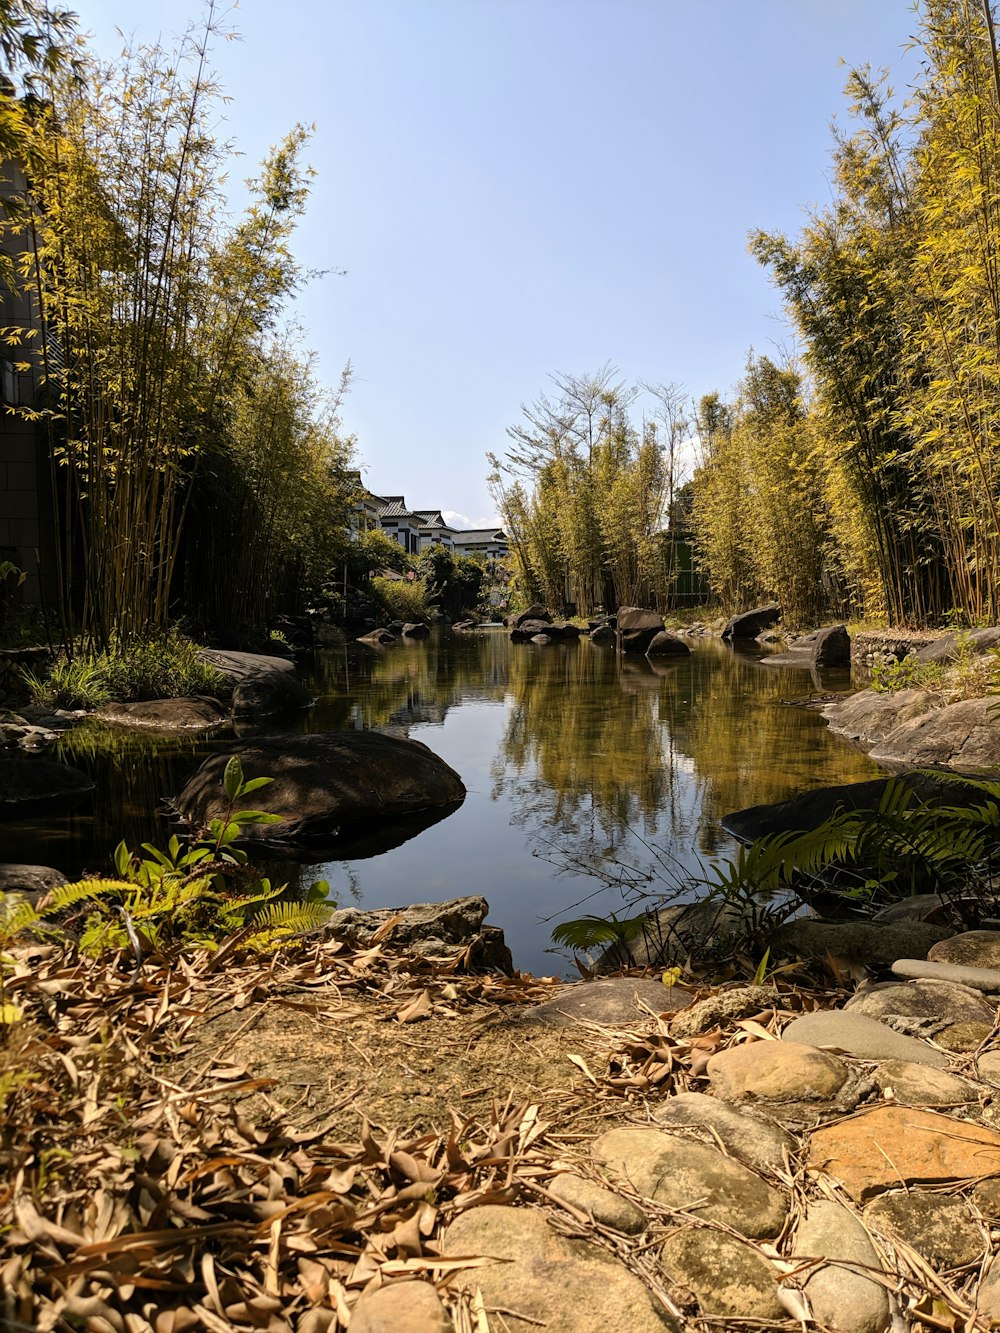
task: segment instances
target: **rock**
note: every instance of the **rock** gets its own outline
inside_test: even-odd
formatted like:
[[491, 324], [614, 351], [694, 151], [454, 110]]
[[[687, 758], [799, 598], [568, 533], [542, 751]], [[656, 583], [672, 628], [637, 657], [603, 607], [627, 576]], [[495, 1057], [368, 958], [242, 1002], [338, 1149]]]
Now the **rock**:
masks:
[[[729, 934], [740, 927], [741, 917], [739, 911], [725, 902], [704, 901], [695, 903], [664, 908], [647, 913], [642, 931], [626, 941], [610, 945], [598, 958], [595, 969], [599, 972], [617, 971], [626, 968], [663, 968], [685, 961], [689, 955], [710, 952], [716, 954], [723, 950]], [[649, 663], [643, 661], [643, 671], [649, 671]], [[622, 677], [623, 683], [625, 679], [626, 662]]]
[[430, 633], [430, 629], [427, 624], [420, 622], [407, 622], [402, 625], [401, 632], [402, 637], [414, 639], [424, 639], [429, 637]]
[[858, 1267], [880, 1270], [881, 1263], [863, 1225], [851, 1211], [833, 1200], [822, 1199], [809, 1202], [804, 1219], [799, 1223], [791, 1253], [795, 1259], [819, 1258], [827, 1261], [804, 1280], [804, 1290], [817, 1323], [850, 1333], [884, 1333], [891, 1321], [887, 1292], [883, 1286], [858, 1271]]
[[515, 617], [510, 624], [510, 628], [518, 628], [528, 621], [551, 623], [553, 618], [550, 612], [541, 604], [533, 604]]
[[396, 642], [396, 637], [384, 628], [377, 628], [362, 636], [358, 637], [357, 642], [382, 647], [386, 647]]
[[296, 677], [294, 662], [270, 655], [206, 649], [199, 649], [199, 658], [220, 670], [227, 687], [232, 691], [232, 712], [235, 717], [260, 717], [310, 707], [313, 698]]
[[599, 643], [611, 643], [615, 642], [617, 637], [616, 631], [610, 624], [604, 624], [597, 627], [590, 633], [589, 637], [592, 642]]
[[659, 634], [666, 633], [662, 617], [658, 612], [646, 609], [630, 607], [623, 607], [618, 610], [616, 617], [618, 649], [624, 653], [646, 653]]
[[831, 731], [857, 743], [866, 748], [882, 741], [898, 726], [923, 716], [943, 705], [943, 701], [927, 691], [914, 688], [891, 693], [865, 690], [829, 705], [821, 711]]
[[960, 986], [988, 993], [1000, 992], [1000, 969], [961, 965], [912, 959], [899, 959], [891, 965], [894, 975], [908, 979], [921, 979], [950, 982]]
[[554, 637], [550, 632], [553, 627], [549, 621], [537, 620], [526, 620], [510, 631], [510, 638], [512, 642], [529, 642], [535, 635], [544, 634]]
[[704, 1314], [744, 1319], [783, 1321], [786, 1314], [777, 1297], [777, 1275], [774, 1269], [758, 1251], [731, 1235], [709, 1229], [693, 1229], [674, 1233], [667, 1238], [661, 1250], [661, 1262], [673, 1280], [694, 1293]]
[[874, 967], [889, 966], [901, 956], [924, 953], [934, 944], [949, 935], [949, 927], [916, 921], [881, 924], [870, 922], [830, 922], [812, 918], [802, 918], [785, 923], [776, 930], [771, 939], [772, 957], [823, 958], [831, 956]]
[[977, 1124], [933, 1112], [892, 1105], [881, 1105], [853, 1117], [820, 1127], [811, 1133], [808, 1151], [808, 1166], [839, 1179], [855, 1201], [912, 1182], [927, 1185], [956, 1181], [969, 1181], [1000, 1174], [1000, 1134]]
[[95, 785], [91, 778], [81, 771], [64, 764], [22, 754], [0, 753], [0, 818], [20, 818], [25, 815], [53, 810], [64, 810], [94, 792]]
[[959, 920], [956, 910], [956, 901], [947, 895], [936, 893], [913, 894], [879, 909], [871, 920], [879, 924], [892, 924], [908, 921], [930, 921], [934, 923], [950, 925]]
[[591, 1143], [592, 1156], [615, 1179], [630, 1185], [639, 1195], [673, 1209], [690, 1211], [694, 1217], [728, 1224], [750, 1238], [777, 1236], [789, 1211], [786, 1197], [741, 1163], [714, 1148], [655, 1128], [626, 1126], [607, 1131]]
[[351, 1333], [451, 1333], [452, 1323], [433, 1285], [429, 1282], [409, 1280], [390, 1284], [373, 1291], [364, 1291], [351, 1311]]
[[978, 1075], [995, 1085], [1000, 1085], [1000, 1050], [990, 1050], [981, 1053], [976, 1058], [976, 1067]]
[[930, 962], [968, 967], [1000, 969], [1000, 932], [992, 930], [978, 930], [957, 934], [937, 943], [929, 949], [927, 957]]
[[952, 1268], [969, 1264], [981, 1257], [988, 1243], [982, 1228], [974, 1219], [967, 1205], [962, 1200], [935, 1193], [894, 1191], [881, 1195], [867, 1206], [864, 1214], [866, 1223], [890, 1237], [896, 1237], [910, 1246], [934, 1268]]
[[761, 1100], [771, 1102], [829, 1101], [835, 1099], [849, 1079], [849, 1067], [836, 1056], [797, 1042], [784, 1039], [780, 1041], [761, 1041], [747, 1043], [717, 1052], [707, 1062], [707, 1071], [714, 1093], [725, 1100]]
[[775, 1173], [784, 1170], [786, 1157], [793, 1158], [797, 1150], [797, 1141], [789, 1132], [759, 1113], [742, 1109], [738, 1111], [715, 1098], [702, 1093], [689, 1092], [676, 1094], [659, 1102], [653, 1112], [655, 1125], [669, 1132], [683, 1133], [710, 1144], [718, 1140], [729, 1153], [751, 1169], [763, 1173]]
[[992, 1030], [992, 1023], [960, 1022], [949, 1026], [935, 1034], [935, 1041], [946, 1050], [957, 1053], [970, 1053], [978, 1049], [990, 1037]]
[[996, 1225], [1000, 1220], [1000, 1179], [984, 1180], [975, 1186], [970, 1197], [973, 1204], [979, 1211], [992, 1225]]
[[228, 712], [219, 701], [209, 697], [196, 697], [176, 698], [130, 703], [111, 703], [96, 711], [95, 717], [110, 725], [161, 732], [205, 732], [228, 722]]
[[1000, 627], [986, 627], [967, 631], [947, 634], [917, 648], [914, 655], [920, 662], [950, 662], [956, 660], [962, 651], [980, 655], [1000, 646]]
[[993, 1327], [995, 1322], [1000, 1322], [1000, 1258], [994, 1257], [990, 1262], [976, 1290], [975, 1311], [981, 1318], [985, 1318], [988, 1327]]
[[617, 612], [615, 618], [616, 626], [619, 632], [627, 632], [650, 629], [658, 632], [664, 630], [664, 624], [661, 614], [657, 611], [645, 608], [629, 607], [620, 607]]
[[550, 631], [554, 636], [566, 640], [573, 640], [581, 637], [582, 631], [579, 626], [567, 621], [557, 624], [552, 625]]
[[851, 643], [850, 636], [844, 624], [819, 629], [812, 642], [811, 655], [811, 666], [818, 670], [850, 669], [851, 661]]
[[779, 604], [771, 603], [734, 616], [728, 622], [722, 632], [722, 638], [727, 641], [736, 640], [752, 640], [765, 630], [773, 628], [781, 619], [782, 612]]
[[513, 973], [512, 959], [501, 929], [483, 924], [490, 907], [482, 896], [468, 896], [438, 903], [420, 904], [397, 908], [363, 909], [350, 908], [338, 910], [331, 915], [326, 927], [328, 933], [353, 949], [368, 948], [376, 934], [393, 945], [425, 957], [450, 959], [468, 952], [472, 963], [478, 966]]
[[548, 645], [553, 641], [551, 635], [539, 633], [532, 636], [530, 642], [540, 646]]
[[899, 725], [869, 752], [873, 760], [891, 767], [944, 767], [959, 772], [977, 775], [1000, 770], [1000, 719], [995, 714], [996, 699], [976, 698], [949, 704]]
[[918, 1038], [907, 1036], [866, 1015], [847, 1010], [813, 1011], [796, 1019], [785, 1028], [782, 1039], [811, 1044], [817, 1047], [831, 1047], [850, 1056], [867, 1060], [893, 1059], [937, 1067], [948, 1065], [947, 1056]]
[[557, 1175], [548, 1185], [549, 1193], [593, 1218], [599, 1224], [628, 1235], [637, 1235], [648, 1226], [648, 1217], [636, 1204], [624, 1197], [598, 1185], [594, 1181], [568, 1172]]
[[936, 1105], [940, 1106], [972, 1104], [979, 1101], [979, 1091], [973, 1082], [940, 1068], [905, 1060], [893, 1059], [881, 1064], [874, 1072], [875, 1081], [887, 1097], [891, 1094], [893, 1100], [902, 1105]]
[[941, 1024], [965, 1022], [992, 1023], [993, 1009], [984, 1000], [980, 992], [942, 980], [916, 980], [902, 983], [888, 982], [868, 986], [856, 992], [844, 1006], [845, 1012], [857, 1012], [873, 1018], [913, 1018], [934, 1020]]
[[448, 1227], [444, 1236], [444, 1254], [458, 1256], [490, 1255], [500, 1262], [457, 1272], [452, 1283], [460, 1288], [480, 1288], [491, 1328], [497, 1323], [491, 1311], [503, 1310], [503, 1322], [511, 1333], [536, 1333], [540, 1326], [547, 1333], [587, 1333], [591, 1330], [620, 1328], [623, 1311], [627, 1311], [629, 1333], [663, 1333], [664, 1329], [678, 1330], [677, 1322], [655, 1302], [641, 1281], [605, 1249], [586, 1241], [566, 1239], [549, 1226], [542, 1211], [488, 1204], [462, 1212]]
[[646, 650], [646, 656], [691, 656], [691, 650], [682, 638], [663, 629], [653, 637]]
[[533, 1007], [512, 1021], [520, 1023], [538, 1024], [548, 1027], [565, 1027], [583, 1021], [614, 1028], [629, 1027], [645, 1022], [649, 1017], [638, 1008], [637, 1000], [656, 1013], [673, 1010], [687, 1002], [691, 994], [683, 988], [667, 988], [658, 980], [639, 978], [607, 978], [598, 980], [577, 982], [564, 988], [553, 998]]
[[274, 781], [253, 794], [252, 807], [281, 816], [281, 823], [245, 825], [241, 831], [244, 841], [302, 846], [333, 843], [356, 826], [385, 825], [430, 811], [440, 815], [465, 797], [465, 788], [457, 773], [420, 742], [371, 732], [351, 731], [266, 737], [208, 757], [175, 799], [180, 814], [199, 826], [225, 814], [229, 804], [222, 785], [223, 772], [232, 752], [241, 755], [245, 777], [271, 776]]
[[683, 1038], [695, 1036], [707, 1031], [754, 1015], [775, 1005], [778, 999], [776, 990], [763, 986], [745, 986], [730, 989], [709, 997], [682, 1010], [670, 1023], [672, 1036]]
[[[722, 820], [723, 827], [741, 842], [751, 843], [768, 834], [814, 830], [839, 810], [876, 810], [891, 779], [879, 778], [858, 783], [842, 784], [813, 789], [785, 801], [751, 807], [725, 815]], [[932, 804], [958, 804], [960, 799], [956, 784], [927, 773], [903, 773], [894, 779], [913, 789], [919, 799]]]
[[36, 901], [51, 890], [68, 882], [64, 874], [60, 871], [50, 867], [16, 863], [0, 863], [0, 893], [16, 893], [32, 901]]

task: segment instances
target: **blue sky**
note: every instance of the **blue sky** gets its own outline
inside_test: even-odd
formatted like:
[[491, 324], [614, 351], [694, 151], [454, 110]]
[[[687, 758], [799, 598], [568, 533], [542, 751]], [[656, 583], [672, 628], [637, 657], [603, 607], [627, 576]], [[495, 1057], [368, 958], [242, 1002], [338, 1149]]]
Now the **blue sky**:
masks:
[[[308, 156], [319, 176], [294, 248], [307, 268], [347, 270], [311, 283], [294, 309], [328, 383], [350, 358], [357, 376], [343, 412], [345, 427], [356, 434], [367, 483], [377, 492], [403, 493], [413, 507], [451, 510], [473, 525], [492, 519], [485, 453], [505, 448], [505, 429], [555, 372], [582, 373], [611, 360], [627, 378], [679, 382], [693, 398], [737, 381], [749, 350], [794, 349], [776, 294], [746, 251], [746, 232], [757, 226], [795, 232], [811, 207], [829, 200], [830, 120], [843, 109], [844, 62], [890, 65], [902, 90], [916, 63], [903, 49], [917, 24], [909, 0], [478, 0], [247, 0], [226, 19], [243, 38], [216, 44], [215, 63], [231, 101], [225, 129], [244, 155], [232, 175], [249, 176], [262, 153], [297, 121], [316, 125]], [[175, 0], [78, 0], [79, 19], [102, 53], [115, 50], [115, 28], [143, 37], [170, 36], [204, 11]]]

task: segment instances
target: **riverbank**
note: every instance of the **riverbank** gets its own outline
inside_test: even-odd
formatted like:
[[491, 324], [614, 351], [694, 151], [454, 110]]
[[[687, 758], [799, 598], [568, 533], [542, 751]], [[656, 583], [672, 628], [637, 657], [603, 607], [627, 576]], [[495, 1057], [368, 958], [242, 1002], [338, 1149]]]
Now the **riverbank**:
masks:
[[993, 1229], [1000, 1220], [1000, 1030], [994, 1022], [996, 991], [911, 978], [852, 997], [848, 990], [788, 982], [695, 990], [638, 977], [565, 984], [525, 975], [467, 974], [453, 956], [442, 962], [393, 947], [389, 930], [358, 948], [312, 936], [268, 959], [241, 956], [235, 940], [216, 951], [148, 962], [136, 976], [50, 945], [18, 945], [7, 999], [26, 1011], [2, 1046], [3, 1150], [9, 1187], [0, 1202], [0, 1260], [8, 1326], [54, 1329], [71, 1322], [118, 1330], [241, 1329], [483, 1333], [544, 1327], [566, 1333], [627, 1325], [630, 1330], [789, 1329], [986, 1328], [1000, 1310]]

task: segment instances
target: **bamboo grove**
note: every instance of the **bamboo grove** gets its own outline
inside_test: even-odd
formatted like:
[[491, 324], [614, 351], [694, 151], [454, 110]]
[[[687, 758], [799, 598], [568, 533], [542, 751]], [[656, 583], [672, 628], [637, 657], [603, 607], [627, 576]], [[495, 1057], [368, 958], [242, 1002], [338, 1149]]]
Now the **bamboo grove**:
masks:
[[[609, 364], [593, 374], [552, 376], [558, 396], [543, 396], [523, 409], [523, 422], [508, 429], [511, 447], [502, 458], [492, 454], [490, 485], [510, 542], [524, 596], [588, 615], [596, 607], [638, 603], [668, 606], [675, 594], [677, 547], [664, 533], [665, 516], [673, 512], [678, 495], [682, 447], [689, 429], [683, 394], [676, 385], [626, 385]], [[638, 424], [634, 408], [643, 389], [653, 408]]]
[[[553, 377], [559, 394], [528, 407], [504, 458], [493, 460], [495, 494], [509, 528], [527, 593], [581, 608], [638, 601], [671, 606], [670, 527], [690, 530], [700, 568], [726, 611], [776, 597], [791, 623], [805, 624], [831, 614], [906, 624], [995, 623], [1000, 619], [1000, 74], [994, 12], [986, 0], [921, 0], [916, 41], [922, 60], [915, 86], [906, 102], [894, 97], [885, 71], [852, 70], [846, 85], [850, 128], [834, 133], [831, 205], [813, 213], [798, 237], [753, 232], [749, 250], [771, 274], [796, 329], [800, 355], [785, 366], [752, 354], [729, 401], [710, 393], [687, 415], [675, 385], [660, 403], [662, 420], [630, 421], [636, 391], [617, 383], [607, 368], [595, 376]], [[691, 484], [679, 490], [678, 458], [696, 461]]]
[[6, 157], [0, 244], [6, 256], [3, 342], [22, 382], [33, 386], [11, 410], [33, 421], [47, 448], [61, 540], [48, 578], [66, 643], [78, 626], [96, 648], [158, 633], [182, 611], [191, 623], [238, 635], [260, 627], [270, 613], [289, 608], [343, 554], [350, 443], [339, 437], [336, 404], [317, 387], [311, 367], [285, 326], [286, 305], [303, 278], [288, 243], [308, 198], [310, 171], [302, 162], [308, 131], [297, 126], [273, 149], [247, 188], [249, 201], [241, 218], [231, 219], [225, 189], [232, 150], [217, 138], [223, 97], [210, 69], [210, 44], [223, 36], [210, 3], [203, 23], [190, 29], [174, 51], [157, 44], [129, 48], [113, 64], [100, 64], [65, 26], [61, 34], [69, 59], [29, 59], [31, 82], [9, 80], [0, 98]]
[[[834, 203], [813, 216], [796, 240], [758, 232], [751, 237], [751, 252], [770, 270], [801, 335], [805, 377], [797, 431], [801, 439], [786, 487], [773, 474], [773, 459], [744, 452], [742, 484], [783, 504], [786, 520], [811, 528], [822, 554], [814, 596], [836, 610], [903, 623], [996, 623], [1000, 616], [1000, 85], [993, 11], [979, 0], [922, 0], [917, 40], [923, 59], [914, 95], [902, 105], [893, 97], [885, 72], [852, 71], [846, 88], [854, 132], [837, 136], [834, 148]], [[712, 567], [718, 521], [702, 506], [706, 552]], [[706, 488], [718, 483], [710, 448], [702, 478]], [[773, 437], [778, 454], [788, 447], [782, 432]], [[803, 556], [810, 543], [801, 532]]]

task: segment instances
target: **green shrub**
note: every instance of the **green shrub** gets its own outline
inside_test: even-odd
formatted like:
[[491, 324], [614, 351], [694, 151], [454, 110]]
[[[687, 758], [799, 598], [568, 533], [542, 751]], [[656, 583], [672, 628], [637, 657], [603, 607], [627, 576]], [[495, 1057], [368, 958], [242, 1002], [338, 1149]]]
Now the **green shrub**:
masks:
[[111, 697], [109, 685], [98, 663], [98, 659], [77, 658], [70, 661], [60, 661], [53, 665], [47, 677], [41, 679], [29, 671], [24, 671], [24, 679], [33, 700], [46, 706], [67, 709], [95, 709], [108, 702]]
[[174, 629], [156, 638], [123, 644], [113, 641], [108, 649], [96, 656], [80, 656], [56, 664], [43, 681], [27, 672], [25, 678], [34, 700], [50, 706], [69, 708], [97, 708], [110, 700], [131, 701], [217, 693], [223, 680], [217, 669], [201, 659], [197, 645]]
[[408, 581], [383, 578], [374, 578], [371, 585], [375, 597], [390, 619], [411, 622], [422, 620], [427, 612], [426, 595], [427, 591], [425, 583], [421, 580]]
[[934, 688], [942, 683], [944, 671], [941, 663], [921, 661], [911, 654], [899, 659], [889, 654], [883, 654], [873, 663], [870, 686], [874, 691], [882, 693], [892, 693], [911, 688]]

